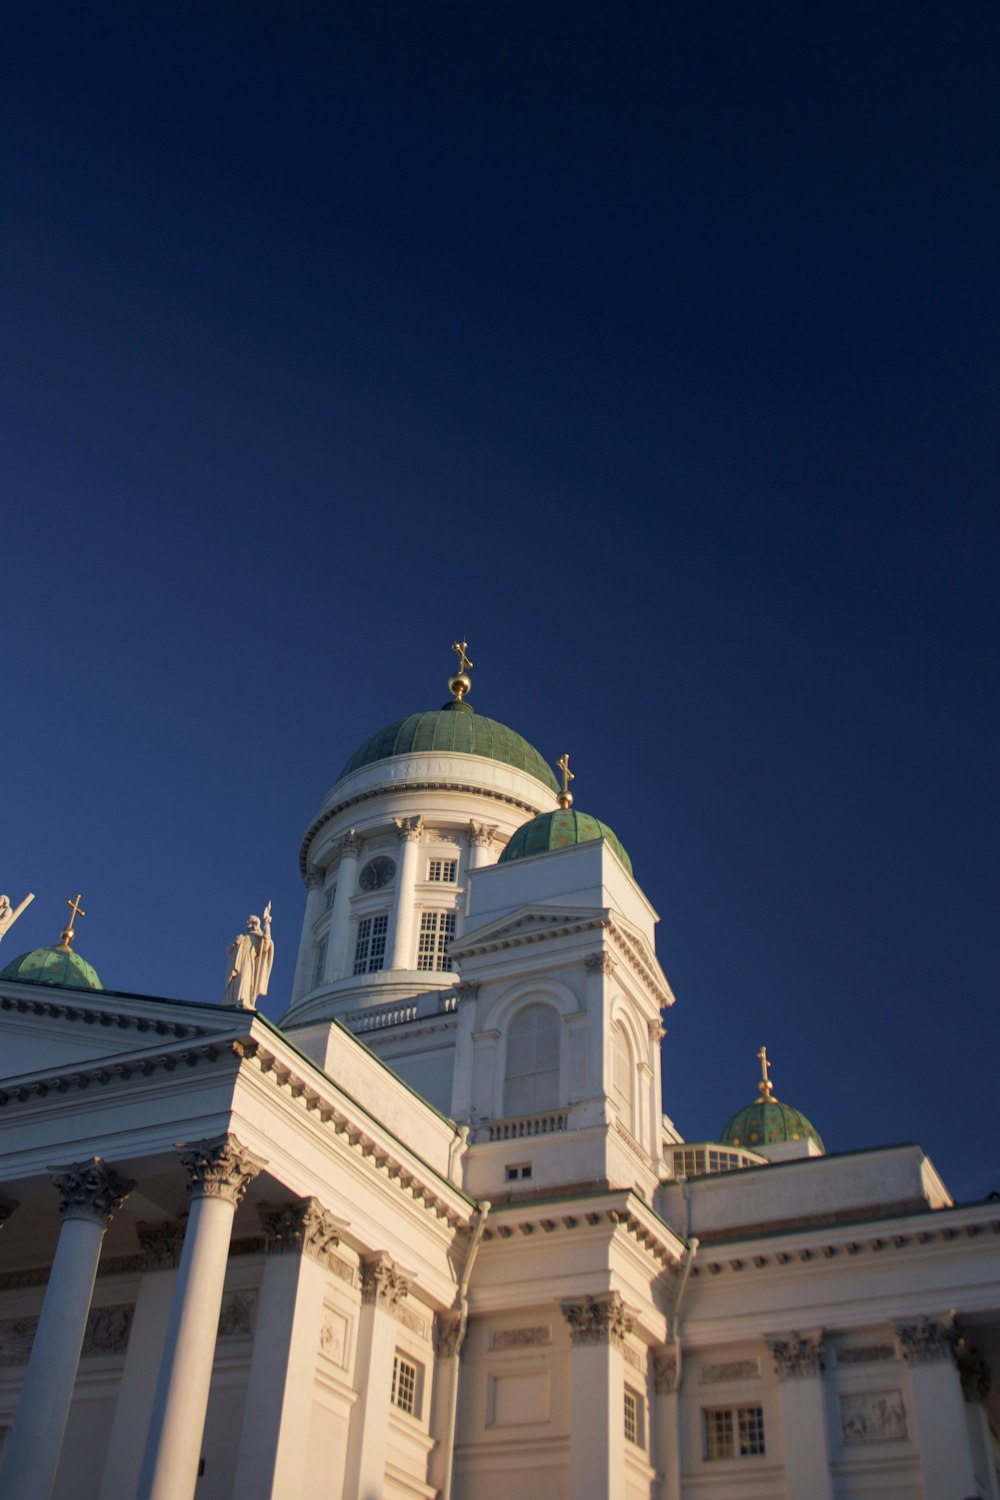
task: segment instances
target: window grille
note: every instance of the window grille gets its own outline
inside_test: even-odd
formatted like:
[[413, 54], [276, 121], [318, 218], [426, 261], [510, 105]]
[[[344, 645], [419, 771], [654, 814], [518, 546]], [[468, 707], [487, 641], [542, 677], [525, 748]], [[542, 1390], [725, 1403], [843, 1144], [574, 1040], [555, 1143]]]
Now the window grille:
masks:
[[417, 1408], [418, 1366], [397, 1353], [394, 1357], [390, 1402], [401, 1410], [415, 1416]]
[[763, 1455], [765, 1451], [764, 1420], [762, 1407], [757, 1406], [704, 1410], [706, 1460], [714, 1460]]
[[326, 892], [325, 897], [325, 910], [330, 911], [334, 904], [336, 893], [336, 885], [332, 885]]
[[378, 971], [383, 967], [385, 954], [388, 919], [388, 913], [383, 913], [375, 916], [362, 919], [358, 925], [353, 968], [354, 975]]
[[328, 939], [324, 938], [316, 950], [313, 975], [313, 988], [317, 987], [322, 981], [325, 968], [328, 949]]
[[456, 915], [454, 911], [446, 912], [422, 912], [418, 945], [417, 970], [451, 970], [453, 964], [447, 954], [448, 941], [455, 936]]
[[507, 1034], [504, 1113], [508, 1116], [532, 1113], [553, 1108], [558, 1105], [561, 1019], [555, 1008], [545, 1004], [531, 1004], [518, 1012], [511, 1023]]
[[429, 882], [442, 883], [455, 883], [457, 878], [457, 860], [432, 859], [429, 861], [427, 878]]

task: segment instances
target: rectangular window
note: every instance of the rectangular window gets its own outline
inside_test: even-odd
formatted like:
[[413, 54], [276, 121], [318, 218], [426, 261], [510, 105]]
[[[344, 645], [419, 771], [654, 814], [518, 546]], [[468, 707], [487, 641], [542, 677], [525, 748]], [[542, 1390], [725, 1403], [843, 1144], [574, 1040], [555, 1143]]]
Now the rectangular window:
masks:
[[764, 1455], [765, 1446], [763, 1409], [757, 1406], [704, 1410], [705, 1442], [705, 1459], [712, 1460]]
[[644, 1416], [644, 1405], [643, 1398], [636, 1392], [626, 1386], [624, 1394], [624, 1434], [627, 1441], [639, 1447], [645, 1447]]
[[317, 987], [322, 982], [328, 949], [328, 939], [324, 938], [316, 950], [313, 975], [313, 988]]
[[398, 1353], [394, 1357], [390, 1402], [401, 1410], [411, 1415], [417, 1415], [418, 1393], [418, 1366]]
[[532, 1176], [532, 1165], [528, 1163], [508, 1165], [505, 1168], [505, 1180], [509, 1182], [530, 1179]]
[[336, 885], [332, 885], [326, 892], [325, 897], [325, 910], [330, 911], [334, 904], [336, 893]]
[[447, 954], [448, 941], [455, 936], [456, 915], [454, 911], [444, 912], [424, 912], [421, 916], [417, 961], [417, 970], [451, 970], [452, 964]]
[[457, 878], [457, 860], [431, 859], [428, 865], [428, 873], [427, 878], [429, 882], [442, 883], [455, 883]]
[[386, 945], [388, 914], [384, 913], [371, 917], [362, 919], [358, 925], [353, 968], [354, 975], [378, 971], [383, 967]]

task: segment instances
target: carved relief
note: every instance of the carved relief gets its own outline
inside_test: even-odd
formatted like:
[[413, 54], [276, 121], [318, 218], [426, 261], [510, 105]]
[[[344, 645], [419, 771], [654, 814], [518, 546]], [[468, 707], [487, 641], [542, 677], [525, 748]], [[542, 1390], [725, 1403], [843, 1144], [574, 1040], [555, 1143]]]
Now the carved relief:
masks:
[[677, 1391], [679, 1372], [678, 1356], [676, 1346], [663, 1345], [653, 1352], [653, 1362], [654, 1389], [657, 1394], [673, 1394]]
[[411, 841], [419, 843], [423, 839], [424, 825], [422, 816], [416, 816], [405, 818], [393, 818], [397, 831], [400, 841]]
[[428, 1328], [427, 1321], [411, 1308], [401, 1302], [394, 1310], [395, 1316], [400, 1323], [422, 1339], [426, 1340], [428, 1336]]
[[409, 1282], [400, 1269], [387, 1253], [381, 1252], [363, 1260], [361, 1274], [362, 1303], [375, 1304], [391, 1311], [409, 1291]]
[[339, 1243], [339, 1226], [334, 1218], [314, 1196], [299, 1201], [276, 1205], [261, 1203], [257, 1208], [264, 1234], [266, 1253], [303, 1253], [325, 1265], [329, 1265], [333, 1250]]
[[898, 1356], [908, 1362], [917, 1363], [929, 1362], [950, 1357], [958, 1339], [953, 1316], [949, 1315], [943, 1318], [921, 1317], [912, 1322], [894, 1322], [893, 1326], [895, 1334]]
[[659, 1019], [653, 1020], [652, 1019], [647, 1022], [648, 1035], [650, 1040], [654, 1045], [658, 1045], [666, 1035], [666, 1029]]
[[703, 1363], [701, 1369], [701, 1382], [705, 1384], [724, 1383], [758, 1377], [760, 1373], [760, 1365], [757, 1359], [740, 1360], [714, 1363]]
[[91, 1309], [87, 1320], [81, 1352], [82, 1358], [105, 1355], [122, 1355], [126, 1352], [135, 1310], [133, 1303]]
[[604, 952], [599, 952], [586, 955], [583, 961], [587, 973], [599, 973], [609, 976], [614, 972], [615, 962], [610, 955]]
[[823, 1337], [821, 1333], [803, 1337], [794, 1330], [788, 1336], [777, 1338], [768, 1336], [766, 1340], [774, 1362], [775, 1371], [781, 1380], [819, 1375], [825, 1367], [823, 1357]]
[[308, 890], [311, 891], [321, 888], [325, 879], [325, 871], [322, 867], [313, 865], [308, 867], [305, 876], [305, 883]]
[[645, 1362], [641, 1353], [634, 1347], [626, 1342], [622, 1347], [622, 1352], [625, 1362], [641, 1373], [645, 1368]]
[[549, 1325], [536, 1326], [490, 1331], [490, 1348], [498, 1350], [546, 1345], [551, 1342], [551, 1329]]
[[121, 1177], [99, 1157], [95, 1157], [60, 1169], [51, 1169], [52, 1180], [60, 1195], [60, 1212], [64, 1219], [83, 1218], [94, 1220], [105, 1225], [110, 1223], [113, 1216], [135, 1185], [134, 1181]]
[[451, 1359], [457, 1356], [462, 1330], [462, 1320], [460, 1312], [449, 1311], [435, 1315], [433, 1327], [433, 1337], [435, 1354], [441, 1359]]
[[329, 1304], [325, 1304], [319, 1339], [319, 1350], [322, 1356], [342, 1368], [346, 1367], [349, 1326], [348, 1319]]
[[902, 1440], [907, 1436], [905, 1409], [901, 1392], [897, 1390], [887, 1390], [840, 1395], [840, 1413], [842, 1437], [845, 1444], [850, 1444]]
[[363, 845], [363, 839], [353, 827], [338, 841], [336, 847], [342, 857], [355, 859], [360, 857]]
[[459, 1001], [472, 1003], [477, 999], [480, 987], [479, 981], [463, 981], [455, 986], [454, 993]]
[[18, 1319], [8, 1319], [0, 1321], [0, 1367], [13, 1367], [27, 1364], [38, 1323], [37, 1315]]
[[145, 1269], [152, 1271], [176, 1268], [179, 1262], [185, 1229], [186, 1219], [166, 1220], [155, 1223], [140, 1221], [135, 1226], [138, 1239], [145, 1258]]
[[180, 1159], [188, 1174], [188, 1191], [194, 1197], [204, 1196], [222, 1198], [238, 1207], [242, 1201], [250, 1184], [267, 1163], [244, 1148], [234, 1135], [227, 1135], [220, 1138], [185, 1145], [178, 1148]]
[[217, 1338], [221, 1340], [252, 1338], [257, 1300], [257, 1289], [227, 1291], [223, 1297], [219, 1320]]
[[620, 1348], [626, 1336], [632, 1331], [633, 1321], [619, 1293], [611, 1292], [577, 1302], [565, 1302], [561, 1304], [563, 1313], [569, 1323], [571, 1340], [574, 1345], [607, 1344]]
[[894, 1348], [887, 1344], [876, 1344], [878, 1345], [859, 1346], [841, 1348], [837, 1353], [837, 1365], [845, 1365], [892, 1361], [896, 1356]]
[[489, 848], [493, 845], [498, 830], [496, 825], [489, 825], [470, 820], [469, 827], [469, 842], [472, 846]]

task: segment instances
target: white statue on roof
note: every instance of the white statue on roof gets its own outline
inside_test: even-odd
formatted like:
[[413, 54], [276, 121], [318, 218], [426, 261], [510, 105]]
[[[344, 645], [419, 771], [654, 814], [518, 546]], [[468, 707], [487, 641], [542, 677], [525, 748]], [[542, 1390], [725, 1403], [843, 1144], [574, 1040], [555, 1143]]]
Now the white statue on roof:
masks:
[[264, 909], [262, 919], [252, 914], [247, 920], [247, 930], [235, 938], [228, 948], [229, 961], [223, 1005], [254, 1009], [258, 997], [266, 996], [275, 949], [271, 937], [271, 901]]
[[16, 908], [12, 907], [9, 898], [6, 894], [0, 894], [0, 941], [6, 933], [34, 898], [34, 893], [29, 893]]

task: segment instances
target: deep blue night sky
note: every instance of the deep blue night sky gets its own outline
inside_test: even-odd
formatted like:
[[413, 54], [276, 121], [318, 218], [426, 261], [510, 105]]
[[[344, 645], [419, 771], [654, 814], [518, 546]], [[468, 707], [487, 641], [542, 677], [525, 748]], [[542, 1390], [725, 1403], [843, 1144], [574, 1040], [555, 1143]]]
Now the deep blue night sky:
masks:
[[2, 944], [2, 960], [59, 936], [68, 895], [85, 896], [77, 943], [110, 988], [209, 1000], [221, 996], [226, 943], [272, 897], [278, 953], [266, 1014], [285, 1009], [304, 902], [297, 864], [299, 836], [353, 748], [386, 721], [445, 701], [455, 636], [470, 640], [477, 708], [518, 728], [550, 758], [571, 751], [578, 805], [616, 828], [660, 917], [659, 955], [677, 996], [665, 1050], [665, 1107], [688, 1138], [712, 1137], [753, 1092], [761, 1041], [773, 1056], [776, 1092], [809, 1114], [833, 1151], [919, 1138], [959, 1198], [1000, 1188], [992, 1131], [997, 1051], [998, 427], [1000, 12], [992, 0], [642, 4], [220, 4], [23, 6], [4, 26], [0, 153], [0, 516], [4, 780], [0, 890], [38, 898]]

